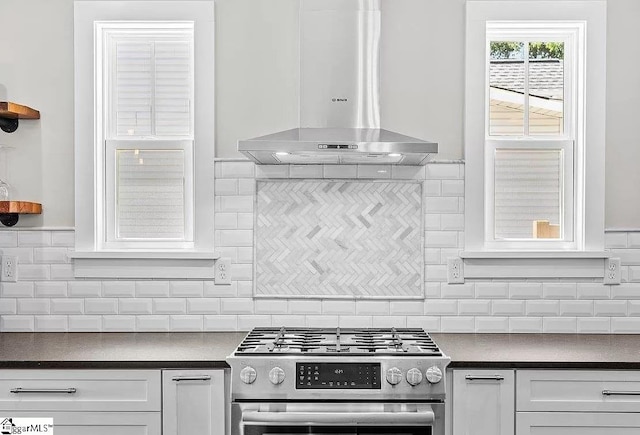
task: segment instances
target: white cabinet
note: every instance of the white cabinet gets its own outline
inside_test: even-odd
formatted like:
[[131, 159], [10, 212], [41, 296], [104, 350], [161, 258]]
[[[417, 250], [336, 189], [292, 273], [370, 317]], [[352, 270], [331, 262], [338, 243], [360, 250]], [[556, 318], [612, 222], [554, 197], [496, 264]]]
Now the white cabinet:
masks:
[[517, 412], [516, 434], [521, 435], [636, 435], [640, 433], [640, 414], [636, 413], [591, 413], [569, 412]]
[[452, 435], [514, 435], [514, 402], [515, 386], [513, 370], [469, 370], [455, 369], [453, 372]]
[[26, 417], [53, 418], [54, 432], [58, 435], [161, 435], [161, 370], [0, 370], [0, 415], [7, 417]]
[[228, 390], [225, 384], [224, 370], [163, 370], [163, 434], [168, 435], [222, 435], [226, 434], [227, 410], [227, 404], [226, 397]]
[[47, 412], [43, 411], [33, 412], [11, 412], [10, 417], [16, 417], [53, 418], [54, 430], [55, 435], [161, 435], [161, 421], [160, 412]]
[[640, 433], [640, 373], [632, 371], [590, 370], [517, 370], [516, 435], [635, 435]]

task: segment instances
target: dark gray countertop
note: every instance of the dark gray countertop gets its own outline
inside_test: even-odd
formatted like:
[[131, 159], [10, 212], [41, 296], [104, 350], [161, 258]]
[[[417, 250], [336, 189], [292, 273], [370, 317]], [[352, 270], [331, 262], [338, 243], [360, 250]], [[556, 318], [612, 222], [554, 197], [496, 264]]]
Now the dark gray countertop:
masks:
[[216, 368], [227, 367], [225, 359], [245, 336], [247, 332], [219, 332], [205, 333], [176, 332], [172, 333], [0, 333], [0, 368]]
[[430, 334], [445, 354], [452, 358], [450, 367], [507, 368], [583, 368], [606, 369], [640, 369], [640, 335], [551, 334], [435, 334]]
[[[218, 368], [227, 367], [225, 359], [245, 336], [247, 332], [214, 332], [204, 333], [175, 332], [171, 333], [0, 333], [0, 368]], [[432, 337], [440, 347], [453, 360], [450, 367], [469, 368], [581, 368], [608, 369], [640, 369], [640, 335], [536, 334], [455, 334], [433, 333]]]

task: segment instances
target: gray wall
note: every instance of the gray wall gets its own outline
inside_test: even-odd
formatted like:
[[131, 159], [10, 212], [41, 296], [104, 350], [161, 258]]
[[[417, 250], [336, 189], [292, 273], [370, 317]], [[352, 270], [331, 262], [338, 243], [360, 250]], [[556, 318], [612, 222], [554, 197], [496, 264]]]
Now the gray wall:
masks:
[[[0, 143], [16, 147], [7, 153], [9, 164], [6, 176], [14, 188], [16, 198], [43, 202], [44, 215], [20, 220], [20, 226], [73, 227], [73, 0], [1, 0], [0, 5], [0, 26], [3, 30], [0, 64], [0, 99], [26, 104], [41, 110], [42, 120], [24, 122], [15, 134], [0, 133]], [[439, 159], [463, 159], [464, 49], [464, 0], [383, 0], [383, 14], [382, 127], [440, 142]], [[217, 0], [216, 87], [216, 156], [238, 157], [235, 147], [238, 139], [296, 126], [298, 93], [297, 0]], [[634, 116], [640, 101], [640, 84], [636, 73], [640, 49], [631, 42], [640, 40], [640, 3], [635, 0], [609, 0], [607, 135], [607, 228], [640, 228], [640, 203], [635, 192], [640, 184], [640, 172], [636, 168], [640, 153], [634, 129]]]

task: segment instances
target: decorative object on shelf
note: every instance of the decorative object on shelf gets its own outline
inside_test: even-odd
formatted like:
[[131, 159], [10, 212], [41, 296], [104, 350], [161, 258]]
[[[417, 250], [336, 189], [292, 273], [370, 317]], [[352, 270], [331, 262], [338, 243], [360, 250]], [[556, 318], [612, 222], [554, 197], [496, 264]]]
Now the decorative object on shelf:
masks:
[[40, 112], [29, 107], [10, 102], [0, 102], [0, 129], [8, 133], [14, 132], [18, 127], [18, 123], [19, 119], [40, 119]]
[[24, 201], [0, 201], [0, 223], [6, 226], [14, 226], [18, 221], [20, 214], [42, 214], [42, 205], [39, 203]]

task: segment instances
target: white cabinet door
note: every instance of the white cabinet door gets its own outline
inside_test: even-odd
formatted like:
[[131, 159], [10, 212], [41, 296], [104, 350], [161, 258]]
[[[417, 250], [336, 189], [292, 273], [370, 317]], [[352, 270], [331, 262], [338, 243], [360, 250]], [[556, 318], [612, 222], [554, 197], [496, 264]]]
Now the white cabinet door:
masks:
[[514, 370], [469, 370], [453, 369], [452, 416], [453, 435], [513, 435], [515, 411], [514, 407], [515, 393]]
[[516, 419], [516, 435], [636, 435], [640, 433], [640, 413], [619, 413], [555, 412], [518, 412]]
[[224, 370], [163, 370], [163, 433], [169, 435], [225, 435], [226, 407]]
[[160, 412], [49, 412], [45, 411], [31, 412], [22, 412], [18, 411], [5, 415], [9, 417], [15, 417], [53, 418], [54, 435], [161, 435], [161, 421]]

